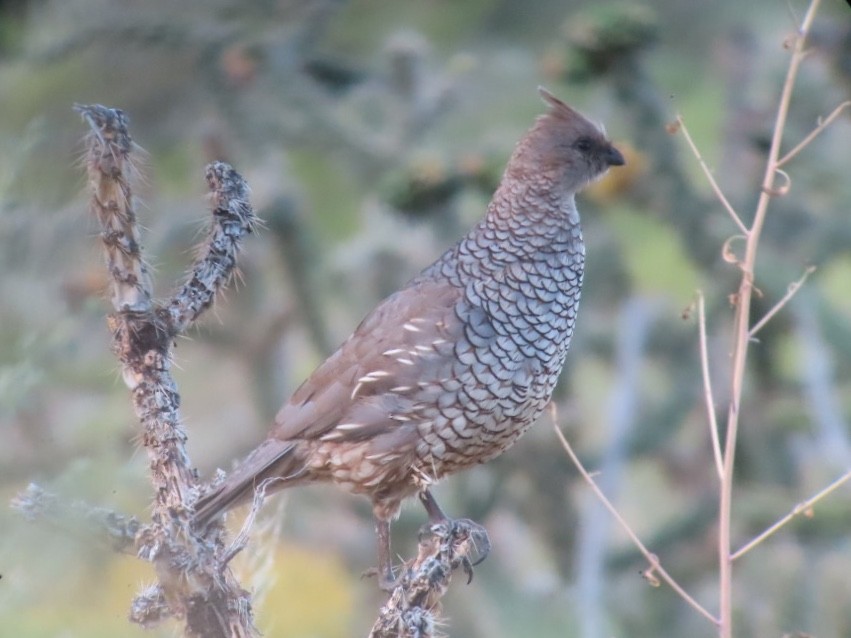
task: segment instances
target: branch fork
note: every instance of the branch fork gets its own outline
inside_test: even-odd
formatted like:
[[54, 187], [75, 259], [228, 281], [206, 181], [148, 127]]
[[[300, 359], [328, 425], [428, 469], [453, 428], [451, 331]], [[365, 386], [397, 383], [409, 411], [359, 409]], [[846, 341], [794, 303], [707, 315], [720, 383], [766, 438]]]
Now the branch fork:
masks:
[[[171, 371], [171, 348], [175, 339], [208, 308], [233, 274], [240, 242], [257, 223], [248, 200], [246, 182], [228, 165], [217, 161], [207, 167], [206, 176], [214, 203], [211, 229], [189, 278], [166, 303], [155, 303], [149, 269], [143, 257], [132, 189], [133, 168], [131, 156], [135, 146], [128, 132], [128, 119], [122, 111], [97, 105], [75, 107], [89, 126], [86, 159], [90, 193], [90, 208], [99, 221], [114, 310], [106, 321], [112, 336], [112, 350], [120, 361], [122, 378], [131, 392], [132, 402], [142, 430], [141, 439], [148, 455], [155, 497], [152, 509], [152, 522], [147, 525], [125, 525], [121, 528], [134, 531], [132, 540], [122, 536], [127, 546], [134, 546], [137, 556], [153, 564], [159, 581], [145, 589], [133, 602], [130, 619], [148, 628], [170, 617], [183, 620], [187, 637], [233, 638], [255, 636], [250, 599], [223, 560], [222, 528], [215, 526], [202, 538], [189, 529], [189, 515], [201, 485], [185, 449], [186, 436], [179, 412], [180, 398]], [[17, 499], [23, 505], [38, 502], [37, 487]], [[108, 516], [106, 522], [123, 520]]]

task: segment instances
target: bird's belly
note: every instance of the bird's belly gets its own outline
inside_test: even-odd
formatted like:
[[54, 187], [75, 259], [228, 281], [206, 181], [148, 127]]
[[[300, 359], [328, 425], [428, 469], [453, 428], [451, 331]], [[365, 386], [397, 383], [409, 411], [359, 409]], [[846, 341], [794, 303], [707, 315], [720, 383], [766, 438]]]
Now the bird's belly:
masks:
[[469, 299], [460, 303], [456, 312], [466, 322], [463, 337], [454, 346], [455, 359], [446, 378], [436, 382], [444, 390], [434, 398], [436, 405], [423, 413], [417, 424], [416, 461], [412, 469], [415, 478], [425, 484], [470, 466], [488, 461], [508, 449], [538, 418], [548, 403], [564, 362], [575, 320], [580, 273], [550, 286], [552, 293], [541, 283], [539, 298], [518, 294], [507, 295], [503, 287], [500, 296], [488, 296], [489, 290], [483, 285], [472, 290], [483, 293], [471, 303]]
[[412, 466], [412, 478], [423, 485], [427, 485], [447, 475], [493, 459], [512, 446], [519, 437], [524, 434], [540, 415], [550, 399], [553, 384], [541, 383], [530, 386], [519, 386], [506, 391], [502, 396], [496, 396], [480, 386], [460, 389], [456, 396], [457, 404], [437, 410], [434, 418], [420, 422], [417, 426], [419, 436], [416, 446], [416, 460]]
[[418, 470], [416, 451], [413, 445], [400, 447], [390, 451], [375, 440], [359, 442], [324, 442], [317, 446], [310, 456], [309, 466], [314, 479], [332, 482], [349, 493], [365, 495], [371, 499], [375, 516], [382, 520], [391, 520], [397, 517], [403, 500], [413, 495], [428, 484]]

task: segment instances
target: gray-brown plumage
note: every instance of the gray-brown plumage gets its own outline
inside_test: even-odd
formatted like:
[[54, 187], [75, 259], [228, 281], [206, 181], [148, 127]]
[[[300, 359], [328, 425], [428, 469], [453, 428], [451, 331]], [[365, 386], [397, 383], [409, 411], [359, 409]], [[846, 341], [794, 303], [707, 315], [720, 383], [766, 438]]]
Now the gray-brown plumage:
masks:
[[215, 491], [199, 499], [195, 519], [201, 526], [227, 509], [250, 499], [257, 485], [269, 478], [268, 492], [306, 482], [327, 481], [371, 499], [379, 535], [379, 569], [384, 583], [390, 582], [389, 521], [398, 514], [402, 500], [419, 492], [431, 519], [442, 516], [427, 488], [445, 476], [502, 454], [538, 418], [551, 397], [573, 333], [583, 276], [585, 250], [573, 195], [623, 158], [598, 127], [544, 90], [540, 92], [550, 108], [519, 141], [483, 220], [441, 257], [367, 316], [345, 343], [306, 380], [278, 413], [271, 433]]

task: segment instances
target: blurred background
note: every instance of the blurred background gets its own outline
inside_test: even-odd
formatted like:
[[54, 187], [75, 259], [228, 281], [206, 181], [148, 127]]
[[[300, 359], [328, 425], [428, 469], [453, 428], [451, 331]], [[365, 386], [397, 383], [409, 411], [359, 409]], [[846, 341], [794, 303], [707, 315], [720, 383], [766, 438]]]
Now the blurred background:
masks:
[[[556, 398], [559, 425], [627, 520], [679, 581], [709, 609], [716, 610], [716, 479], [701, 387], [694, 290], [706, 294], [711, 364], [720, 416], [727, 396], [733, 290], [739, 273], [721, 258], [721, 245], [737, 229], [714, 199], [682, 138], [665, 129], [679, 111], [742, 218], [752, 215], [789, 52], [783, 48], [807, 6], [799, 0], [629, 2], [473, 0], [269, 0], [233, 1], [13, 0], [0, 3], [0, 502], [36, 482], [66, 502], [81, 501], [145, 518], [150, 490], [129, 398], [108, 345], [104, 275], [95, 222], [87, 215], [81, 137], [85, 131], [71, 104], [96, 102], [125, 109], [137, 144], [139, 215], [159, 295], [166, 296], [186, 271], [207, 222], [203, 166], [214, 158], [230, 161], [248, 180], [265, 227], [245, 243], [240, 277], [175, 351], [191, 459], [205, 478], [230, 465], [262, 439], [278, 406], [375, 304], [436, 257], [482, 215], [514, 143], [544, 108], [535, 90], [540, 83], [604, 125], [629, 162], [580, 198], [589, 260], [579, 324]], [[740, 545], [851, 466], [851, 271], [848, 162], [851, 128], [846, 115], [790, 165], [792, 192], [772, 202], [758, 264], [755, 318], [766, 312], [810, 265], [818, 268], [788, 307], [761, 332], [751, 351], [737, 463], [733, 536]], [[457, 579], [445, 600], [446, 633], [460, 637], [557, 636], [596, 637], [714, 636], [714, 629], [665, 586], [653, 587], [639, 575], [647, 564], [582, 483], [545, 419], [498, 461], [445, 481], [436, 495], [450, 515], [473, 518], [488, 527], [495, 548], [469, 587]], [[270, 502], [238, 569], [255, 595], [257, 623], [267, 636], [331, 638], [366, 634], [382, 598], [373, 582], [359, 577], [375, 560], [375, 540], [367, 501], [318, 486], [292, 491]], [[149, 565], [98, 545], [58, 523], [30, 522], [4, 505], [0, 510], [0, 633], [11, 636], [168, 636], [174, 625], [145, 633], [125, 620], [132, 597], [154, 577]], [[737, 635], [741, 637], [851, 636], [851, 503], [845, 487], [736, 563]], [[787, 150], [848, 95], [851, 84], [851, 9], [841, 0], [824, 1], [787, 125]], [[425, 516], [411, 504], [394, 527], [395, 549], [409, 556]]]

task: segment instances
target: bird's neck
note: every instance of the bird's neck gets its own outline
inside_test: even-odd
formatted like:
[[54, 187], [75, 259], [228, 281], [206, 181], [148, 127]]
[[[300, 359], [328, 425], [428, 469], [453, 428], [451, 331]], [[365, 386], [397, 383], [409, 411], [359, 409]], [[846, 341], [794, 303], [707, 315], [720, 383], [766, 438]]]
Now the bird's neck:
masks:
[[553, 188], [551, 180], [531, 180], [503, 180], [490, 203], [486, 217], [462, 239], [455, 252], [462, 271], [474, 276], [486, 275], [513, 262], [546, 263], [552, 268], [569, 268], [580, 271], [584, 263], [584, 248], [579, 216], [575, 204], [574, 193], [561, 188]]
[[561, 229], [568, 232], [579, 227], [580, 219], [576, 208], [574, 192], [559, 185], [546, 175], [527, 176], [524, 180], [510, 179], [507, 173], [494, 195], [484, 221], [486, 225], [511, 231], [521, 232], [523, 235], [540, 234], [550, 235], [554, 230]]
[[522, 182], [504, 179], [489, 205], [487, 215], [470, 232], [413, 280], [445, 278], [458, 287], [470, 280], [492, 277], [495, 272], [514, 262], [546, 262], [552, 269], [569, 268], [579, 273], [583, 270], [584, 250], [579, 217], [572, 192], [551, 187], [552, 182], [544, 180], [526, 180]]

